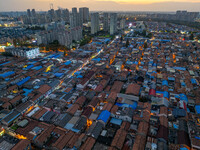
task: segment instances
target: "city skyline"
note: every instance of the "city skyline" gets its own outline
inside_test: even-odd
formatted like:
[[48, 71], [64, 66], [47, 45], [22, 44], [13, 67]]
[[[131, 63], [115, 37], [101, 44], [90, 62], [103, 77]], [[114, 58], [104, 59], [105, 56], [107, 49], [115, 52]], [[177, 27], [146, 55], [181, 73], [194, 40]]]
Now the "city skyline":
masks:
[[192, 0], [189, 2], [185, 0], [175, 0], [171, 1], [165, 0], [154, 0], [150, 1], [144, 0], [138, 2], [137, 0], [89, 0], [75, 0], [77, 1], [71, 0], [66, 0], [68, 1], [60, 0], [57, 1], [53, 0], [24, 0], [20, 0], [16, 1], [12, 0], [3, 1], [1, 0], [0, 3], [0, 11], [24, 11], [28, 8], [35, 8], [37, 12], [38, 11], [44, 11], [49, 10], [51, 2], [54, 6], [54, 9], [61, 8], [66, 8], [70, 9], [73, 7], [89, 7], [91, 11], [174, 11], [179, 10], [196, 11], [200, 11], [200, 0]]

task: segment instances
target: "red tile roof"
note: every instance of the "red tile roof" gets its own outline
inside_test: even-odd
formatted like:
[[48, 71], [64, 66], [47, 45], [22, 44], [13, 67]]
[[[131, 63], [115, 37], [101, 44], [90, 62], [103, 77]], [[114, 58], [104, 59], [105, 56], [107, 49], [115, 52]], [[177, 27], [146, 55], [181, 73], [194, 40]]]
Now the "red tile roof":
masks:
[[120, 81], [115, 81], [111, 89], [111, 93], [112, 92], [120, 93], [122, 87], [124, 83]]
[[117, 131], [111, 144], [112, 147], [116, 147], [118, 149], [122, 149], [124, 143], [127, 133], [125, 130], [121, 129], [117, 130]]
[[88, 137], [86, 141], [84, 143], [80, 148], [80, 150], [91, 150], [93, 147], [96, 141], [94, 138], [90, 137]]
[[146, 136], [140, 135], [136, 135], [134, 142], [134, 144], [132, 150], [144, 150], [145, 149], [146, 141]]
[[78, 104], [74, 104], [66, 111], [69, 113], [73, 115], [74, 115], [79, 108], [80, 106]]
[[69, 131], [63, 136], [58, 139], [58, 140], [51, 146], [57, 148], [59, 150], [63, 150], [63, 149], [65, 146], [70, 140], [73, 136], [74, 135], [74, 131], [73, 133], [71, 130]]
[[22, 150], [27, 149], [28, 145], [29, 147], [30, 141], [28, 140], [24, 139], [20, 141], [10, 150]]
[[83, 105], [86, 100], [86, 97], [84, 96], [82, 96], [78, 98], [75, 103], [80, 105], [81, 107]]
[[49, 85], [45, 84], [41, 86], [37, 91], [38, 91], [43, 94], [47, 93], [51, 88]]
[[140, 88], [141, 86], [137, 84], [129, 84], [127, 89], [126, 90], [126, 94], [132, 94], [138, 96], [140, 91]]

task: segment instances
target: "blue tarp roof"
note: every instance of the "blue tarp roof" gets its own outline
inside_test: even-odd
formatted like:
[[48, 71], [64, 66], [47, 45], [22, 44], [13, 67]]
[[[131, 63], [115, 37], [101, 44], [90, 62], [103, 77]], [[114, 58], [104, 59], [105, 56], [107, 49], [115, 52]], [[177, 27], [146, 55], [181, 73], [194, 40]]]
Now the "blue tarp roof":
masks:
[[175, 81], [175, 78], [173, 77], [168, 77], [168, 80], [171, 81]]
[[97, 120], [101, 120], [106, 123], [108, 120], [110, 116], [110, 112], [106, 110], [105, 110], [103, 111], [102, 111]]
[[26, 70], [27, 70], [35, 66], [32, 64], [30, 65], [29, 65], [25, 68], [23, 69]]
[[22, 90], [26, 92], [22, 95], [29, 96], [27, 95], [33, 91], [33, 89], [27, 89], [25, 88]]
[[48, 58], [58, 58], [62, 55], [58, 54], [53, 54], [47, 57]]
[[116, 103], [115, 105], [119, 106], [120, 107], [125, 107], [135, 109], [137, 108], [137, 102], [133, 102], [132, 106], [131, 104], [121, 103]]
[[53, 57], [54, 58], [59, 58], [61, 55], [60, 54]]
[[200, 105], [196, 105], [195, 107], [197, 115], [198, 114], [200, 114]]
[[99, 61], [97, 62], [101, 61], [101, 58], [94, 58], [91, 60], [95, 61]]
[[92, 42], [92, 44], [96, 44], [101, 45], [103, 43], [101, 42]]
[[159, 41], [164, 42], [171, 42], [171, 40], [162, 39]]
[[195, 136], [196, 139], [200, 140], [200, 137]]
[[68, 61], [63, 64], [68, 65], [72, 63], [71, 61]]
[[158, 64], [154, 63], [151, 65], [156, 67], [157, 65]]
[[196, 79], [192, 78], [191, 81], [192, 84], [197, 84]]
[[178, 126], [177, 125], [173, 123], [173, 127], [176, 129], [178, 129]]
[[144, 42], [135, 42], [138, 44], [144, 44]]
[[74, 133], [78, 133], [80, 130], [72, 128], [71, 131], [76, 132]]
[[139, 63], [142, 65], [144, 65], [144, 62], [142, 61]]
[[103, 41], [106, 42], [110, 41], [110, 38], [107, 38]]
[[181, 67], [173, 67], [173, 69], [185, 71], [186, 69], [187, 68]]
[[10, 61], [0, 64], [0, 66], [2, 66], [11, 62]]
[[152, 71], [152, 73], [158, 73], [156, 71]]
[[31, 69], [38, 70], [39, 70], [44, 67], [41, 66], [37, 66]]
[[3, 77], [4, 78], [9, 76], [15, 73], [14, 71], [10, 71], [6, 72], [2, 74], [0, 74], [0, 77]]
[[73, 74], [78, 75], [82, 74], [81, 73], [80, 71], [77, 71]]
[[56, 73], [54, 74], [56, 77], [60, 77], [64, 75], [64, 73]]
[[22, 85], [29, 80], [30, 80], [31, 77], [29, 76], [27, 77], [21, 81], [16, 84], [19, 86], [21, 86]]
[[181, 86], [185, 86], [184, 87], [187, 85], [183, 82], [181, 82]]
[[83, 76], [82, 75], [78, 75], [77, 78], [83, 78]]
[[114, 118], [112, 118], [110, 122], [110, 123], [115, 124], [120, 126], [122, 124], [122, 120]]
[[166, 91], [156, 91], [156, 93], [161, 94], [163, 94], [163, 97], [168, 98], [169, 98], [169, 93]]
[[38, 61], [33, 61], [31, 62], [26, 63], [28, 64], [33, 64], [37, 62]]
[[182, 100], [188, 102], [188, 98], [187, 97], [185, 94], [179, 94], [180, 98], [180, 100]]
[[126, 64], [130, 65], [134, 64], [138, 64], [138, 62], [136, 61], [126, 61]]
[[162, 82], [162, 86], [168, 86], [168, 81], [167, 80], [163, 80]]
[[182, 150], [190, 150], [185, 147], [179, 149]]

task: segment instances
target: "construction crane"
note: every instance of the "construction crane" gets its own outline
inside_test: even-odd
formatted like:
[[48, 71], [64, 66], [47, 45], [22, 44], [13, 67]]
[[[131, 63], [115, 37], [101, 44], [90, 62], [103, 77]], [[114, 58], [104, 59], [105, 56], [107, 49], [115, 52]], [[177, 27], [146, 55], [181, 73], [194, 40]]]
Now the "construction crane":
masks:
[[53, 9], [53, 3], [50, 3], [50, 10]]

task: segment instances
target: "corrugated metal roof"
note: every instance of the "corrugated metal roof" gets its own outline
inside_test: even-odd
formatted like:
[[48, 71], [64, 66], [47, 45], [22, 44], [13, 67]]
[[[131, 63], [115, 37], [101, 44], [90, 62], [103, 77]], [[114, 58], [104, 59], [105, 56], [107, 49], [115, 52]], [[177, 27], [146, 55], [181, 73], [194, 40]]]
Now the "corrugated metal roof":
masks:
[[79, 131], [85, 127], [87, 123], [87, 119], [85, 117], [81, 117], [76, 123], [73, 128], [74, 129], [78, 130]]
[[112, 118], [110, 122], [110, 123], [118, 125], [121, 125], [122, 124], [122, 120], [116, 118]]
[[4, 122], [9, 124], [10, 123], [13, 121], [15, 120], [13, 119], [15, 119], [21, 114], [19, 112], [14, 110], [15, 111], [12, 111], [8, 114], [2, 119]]
[[94, 128], [91, 133], [91, 136], [95, 138], [96, 139], [97, 139], [101, 132], [104, 126], [102, 123], [98, 122], [97, 122], [95, 127]]
[[45, 114], [44, 115], [42, 118], [43, 118], [43, 121], [50, 122], [51, 119], [56, 113], [52, 111], [50, 111]]
[[72, 116], [70, 114], [66, 113], [62, 119], [56, 123], [58, 125], [62, 127], [63, 127], [71, 120]]
[[178, 109], [173, 109], [172, 114], [174, 115], [172, 116], [178, 117], [182, 117], [186, 116], [186, 111], [184, 109], [180, 109], [176, 108]]

